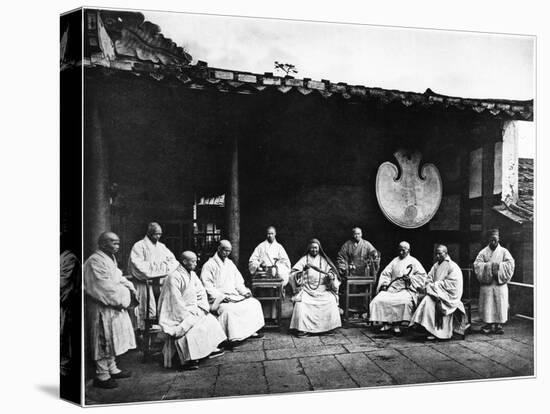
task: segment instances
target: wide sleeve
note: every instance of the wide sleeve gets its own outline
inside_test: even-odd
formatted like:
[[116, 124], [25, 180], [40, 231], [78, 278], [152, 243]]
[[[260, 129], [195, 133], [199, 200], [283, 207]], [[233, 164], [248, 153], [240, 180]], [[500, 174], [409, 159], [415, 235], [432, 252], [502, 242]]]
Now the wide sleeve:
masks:
[[127, 308], [130, 304], [130, 290], [126, 287], [118, 280], [114, 280], [113, 276], [110, 269], [104, 261], [92, 256], [86, 264], [84, 271], [85, 292], [91, 297], [103, 304], [109, 306]]
[[503, 259], [499, 266], [497, 278], [499, 284], [503, 284], [508, 283], [511, 279], [513, 275], [515, 266], [515, 262], [512, 256], [508, 250], [503, 248], [504, 252]]
[[124, 276], [121, 276], [121, 284], [127, 288], [136, 295], [137, 295], [137, 292], [134, 284]]
[[289, 280], [290, 284], [294, 291], [295, 291], [301, 286], [302, 282], [301, 277], [301, 273], [303, 270], [306, 263], [306, 261], [305, 256], [301, 258], [292, 267]]
[[180, 337], [184, 335], [190, 329], [191, 329], [196, 321], [196, 316], [188, 310], [184, 301], [182, 293], [186, 287], [184, 281], [170, 274], [163, 285], [159, 299], [159, 324], [165, 333], [171, 336]]
[[485, 260], [485, 248], [478, 253], [478, 254], [473, 264], [474, 272], [479, 282], [483, 284], [490, 284], [493, 279], [492, 270], [492, 266], [490, 262]]
[[198, 277], [193, 272], [192, 278], [197, 295], [197, 306], [206, 312], [209, 312], [210, 306], [209, 308], [207, 293], [204, 287], [204, 286]]
[[347, 242], [342, 245], [337, 255], [336, 264], [337, 267], [340, 272], [345, 274], [347, 271], [349, 265], [348, 260], [349, 262], [348, 253], [348, 244]]
[[413, 267], [412, 271], [410, 275], [411, 285], [415, 290], [419, 288], [423, 288], [425, 286], [426, 282], [427, 275], [425, 270], [418, 260], [415, 259], [413, 262]]
[[393, 259], [384, 269], [381, 273], [379, 279], [377, 287], [377, 292], [379, 292], [382, 286], [386, 285], [387, 286], [391, 282], [392, 278], [392, 273], [394, 264], [396, 259]]
[[234, 278], [235, 288], [240, 295], [245, 295], [252, 292], [245, 286], [244, 280], [240, 272], [236, 266], [232, 263]]
[[447, 315], [453, 312], [458, 307], [462, 294], [462, 287], [463, 281], [462, 276], [462, 272], [458, 266], [450, 266], [447, 276], [443, 279], [438, 281], [429, 283], [426, 288], [426, 293], [431, 296], [437, 298], [442, 302], [444, 311]]
[[145, 260], [145, 248], [143, 244], [138, 242], [132, 248], [130, 253], [129, 262], [129, 271], [132, 276], [139, 280], [145, 281], [152, 276], [152, 269], [151, 264]]
[[252, 254], [249, 259], [248, 265], [248, 269], [251, 275], [255, 274], [257, 270], [261, 263], [261, 245], [258, 245], [254, 250]]
[[210, 303], [217, 301], [221, 301], [225, 296], [223, 292], [215, 287], [215, 274], [216, 270], [214, 265], [210, 259], [202, 268], [200, 278], [202, 282], [207, 293], [208, 297]]
[[162, 245], [165, 258], [166, 273], [167, 275], [173, 273], [179, 266], [180, 265], [175, 256], [171, 251], [169, 248], [164, 245]]
[[282, 245], [280, 245], [279, 248], [278, 260], [277, 265], [278, 266], [284, 267], [287, 271], [290, 271], [291, 267], [291, 263], [288, 255], [286, 251]]

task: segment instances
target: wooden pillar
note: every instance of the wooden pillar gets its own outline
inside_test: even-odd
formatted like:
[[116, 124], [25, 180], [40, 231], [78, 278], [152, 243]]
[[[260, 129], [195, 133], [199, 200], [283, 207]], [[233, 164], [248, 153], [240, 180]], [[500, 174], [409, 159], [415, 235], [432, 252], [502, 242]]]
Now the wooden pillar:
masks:
[[83, 212], [84, 230], [84, 258], [87, 258], [97, 247], [97, 239], [102, 232], [110, 230], [110, 208], [108, 188], [109, 184], [109, 178], [106, 146], [102, 132], [98, 107], [95, 102], [90, 102], [90, 111], [87, 115], [84, 142], [84, 198]]
[[226, 196], [226, 212], [227, 236], [232, 245], [232, 256], [234, 261], [238, 266], [240, 254], [240, 212], [239, 185], [239, 171], [238, 148], [238, 139], [236, 134], [232, 137], [230, 171]]

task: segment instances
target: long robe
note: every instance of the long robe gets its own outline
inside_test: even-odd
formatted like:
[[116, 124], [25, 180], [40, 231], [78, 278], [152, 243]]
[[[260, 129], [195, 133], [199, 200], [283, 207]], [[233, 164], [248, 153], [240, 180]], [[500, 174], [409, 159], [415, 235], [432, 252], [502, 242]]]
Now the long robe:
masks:
[[340, 283], [337, 277], [327, 286], [325, 282], [326, 276], [311, 268], [303, 272], [305, 265], [313, 265], [325, 272], [331, 270], [327, 260], [320, 255], [313, 257], [308, 254], [300, 259], [293, 267], [291, 281], [295, 287], [299, 291], [294, 298], [294, 307], [290, 324], [290, 329], [295, 329], [303, 332], [314, 333], [326, 332], [342, 326], [337, 301], [338, 288]]
[[[418, 301], [418, 296], [417, 289], [424, 286], [426, 278], [426, 271], [417, 259], [409, 255], [403, 258], [396, 257], [387, 265], [380, 275], [377, 290], [378, 293], [370, 303], [370, 321], [391, 323], [404, 321], [408, 322], [411, 318]], [[407, 268], [409, 265], [413, 267], [409, 276], [411, 282], [410, 286], [406, 286], [404, 280], [397, 280], [385, 291], [380, 291], [381, 286], [385, 285], [388, 286], [393, 281], [410, 272]]]
[[136, 291], [132, 283], [122, 276], [122, 271], [117, 267], [116, 259], [98, 250], [85, 261], [83, 273], [84, 289], [86, 296], [86, 305], [87, 321], [92, 358], [96, 360], [118, 356], [136, 347], [134, 331], [126, 308], [131, 304], [131, 291]]
[[[499, 245], [493, 251], [488, 245], [480, 251], [474, 262], [474, 271], [480, 283], [479, 306], [479, 311], [481, 319], [486, 323], [505, 323], [508, 318], [508, 310], [509, 306], [508, 297], [508, 289], [507, 284], [511, 279], [514, 273], [515, 263], [513, 258], [507, 249]], [[498, 270], [492, 271], [493, 264], [498, 264]]]
[[181, 266], [167, 277], [163, 285], [159, 299], [159, 324], [165, 333], [174, 337], [181, 363], [190, 360], [197, 360], [205, 357], [217, 349], [218, 345], [227, 339], [225, 334], [219, 323], [213, 315], [209, 313], [209, 305], [205, 289], [195, 272], [190, 272]]
[[[217, 253], [205, 263], [201, 272], [201, 278], [207, 293], [211, 311], [217, 312], [219, 322], [224, 330], [227, 337], [230, 341], [236, 341], [248, 338], [264, 326], [264, 319], [261, 305], [259, 301], [252, 297], [242, 300], [244, 295], [251, 292], [245, 287], [243, 277], [233, 262], [228, 258], [222, 260]], [[227, 297], [238, 302], [221, 303]]]
[[[142, 330], [145, 328], [145, 321], [147, 309], [147, 287], [145, 281], [149, 278], [157, 276], [163, 276], [172, 273], [180, 265], [173, 254], [162, 242], [153, 243], [146, 235], [143, 239], [135, 243], [131, 251], [128, 264], [128, 271], [133, 278], [137, 293], [137, 298], [140, 304], [136, 308], [136, 317], [138, 328]], [[152, 285], [149, 285], [149, 318], [156, 317], [156, 303], [154, 295]]]
[[359, 241], [351, 240], [346, 241], [342, 246], [337, 256], [337, 268], [343, 273], [347, 273], [350, 264], [353, 264], [354, 268], [351, 272], [351, 275], [359, 275], [363, 276], [366, 275], [368, 261], [374, 257], [377, 253], [377, 251], [371, 243], [363, 239]]
[[283, 286], [287, 284], [289, 279], [291, 264], [288, 256], [283, 246], [275, 240], [271, 243], [266, 240], [257, 246], [250, 257], [248, 265], [249, 271], [253, 275], [258, 269], [263, 262], [267, 266], [276, 265], [279, 277], [283, 279]]
[[[432, 267], [427, 276], [426, 295], [419, 305], [412, 318], [410, 325], [417, 323], [421, 325], [430, 333], [436, 337], [442, 339], [452, 338], [453, 330], [463, 334], [465, 323], [465, 310], [461, 300], [463, 289], [463, 277], [462, 272], [459, 266], [447, 256], [441, 263], [436, 262]], [[443, 324], [442, 328], [437, 328], [435, 323], [436, 315], [436, 300], [441, 302], [443, 313]]]

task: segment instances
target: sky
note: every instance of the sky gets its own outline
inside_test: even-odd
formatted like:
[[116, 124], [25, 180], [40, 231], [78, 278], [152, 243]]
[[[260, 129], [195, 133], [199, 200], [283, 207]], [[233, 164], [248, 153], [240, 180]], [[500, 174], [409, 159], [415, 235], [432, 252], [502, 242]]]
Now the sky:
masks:
[[206, 61], [209, 66], [257, 73], [274, 72], [274, 61], [294, 64], [298, 70], [297, 78], [325, 79], [336, 82], [408, 91], [423, 92], [428, 88], [440, 94], [473, 98], [530, 99], [534, 98], [534, 37], [528, 36], [487, 34], [483, 33], [401, 28], [350, 24], [312, 22], [176, 13], [144, 12], [146, 19], [160, 26], [163, 34], [182, 46], [197, 60]]
[[[293, 64], [299, 70], [295, 77], [377, 87], [422, 93], [428, 88], [439, 94], [472, 98], [485, 98], [525, 100], [534, 98], [535, 60], [535, 41], [533, 36], [402, 28], [396, 27], [254, 18], [178, 13], [144, 12], [146, 19], [160, 26], [162, 33], [192, 54], [194, 64], [198, 60], [205, 61], [212, 67], [258, 73], [275, 72], [274, 61]], [[534, 125], [527, 125], [522, 130], [519, 149], [521, 157], [533, 157], [535, 152]]]

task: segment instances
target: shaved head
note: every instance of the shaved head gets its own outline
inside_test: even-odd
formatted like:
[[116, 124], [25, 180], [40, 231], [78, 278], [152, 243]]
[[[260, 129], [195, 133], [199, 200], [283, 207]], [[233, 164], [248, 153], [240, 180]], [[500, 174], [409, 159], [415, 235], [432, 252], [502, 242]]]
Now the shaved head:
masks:
[[399, 243], [398, 248], [399, 257], [402, 259], [403, 259], [409, 255], [410, 249], [410, 245], [408, 242], [404, 241], [403, 241]]
[[232, 248], [232, 246], [229, 240], [224, 239], [219, 242], [219, 247], [228, 248]]
[[219, 257], [223, 260], [224, 260], [230, 255], [232, 250], [232, 246], [230, 242], [229, 241], [224, 239], [219, 242], [219, 245], [217, 251]]
[[360, 242], [362, 238], [362, 229], [356, 226], [352, 230], [352, 237], [356, 242]]
[[410, 250], [410, 244], [408, 242], [404, 241], [403, 241], [399, 243], [399, 247], [402, 247], [407, 249]]
[[184, 251], [181, 255], [182, 262], [184, 260], [186, 260], [197, 259], [197, 255], [194, 252], [190, 251]]
[[157, 230], [161, 230], [161, 225], [156, 222], [152, 222], [148, 224], [147, 229], [147, 234], [149, 234], [153, 233]]
[[266, 230], [266, 238], [269, 243], [273, 243], [273, 242], [275, 239], [276, 234], [276, 230], [274, 226], [268, 226]]
[[436, 259], [438, 263], [440, 263], [444, 261], [447, 257], [448, 253], [447, 247], [445, 245], [439, 244], [436, 248]]
[[157, 243], [160, 239], [162, 235], [162, 229], [160, 225], [156, 222], [152, 222], [148, 224], [147, 229], [147, 236], [153, 243]]
[[117, 253], [119, 249], [120, 245], [120, 240], [117, 234], [113, 232], [108, 231], [101, 234], [98, 239], [98, 246], [100, 250], [108, 254], [113, 255]]
[[195, 269], [197, 265], [197, 256], [194, 252], [190, 251], [185, 251], [181, 254], [180, 261], [186, 270], [191, 271], [195, 270]]
[[101, 247], [111, 240], [119, 240], [119, 238], [117, 234], [113, 232], [109, 231], [108, 231], [101, 233], [101, 234], [98, 239], [98, 246]]

